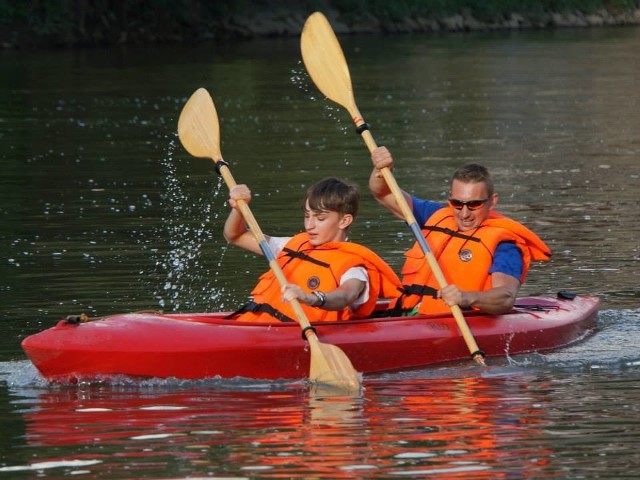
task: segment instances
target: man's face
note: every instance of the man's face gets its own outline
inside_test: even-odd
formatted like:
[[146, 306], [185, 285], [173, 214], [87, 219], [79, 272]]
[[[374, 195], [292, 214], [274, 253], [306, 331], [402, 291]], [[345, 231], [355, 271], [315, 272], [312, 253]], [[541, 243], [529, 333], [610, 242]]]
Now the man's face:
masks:
[[[454, 214], [459, 230], [464, 232], [476, 229], [483, 221], [487, 219], [491, 210], [497, 203], [497, 193], [489, 196], [484, 182], [470, 183], [465, 183], [458, 180], [453, 180], [451, 187], [449, 205]], [[472, 205], [465, 204], [461, 206], [458, 202], [475, 202], [479, 205], [470, 204]], [[461, 208], [455, 208], [456, 205]], [[479, 208], [472, 209], [479, 206]]]

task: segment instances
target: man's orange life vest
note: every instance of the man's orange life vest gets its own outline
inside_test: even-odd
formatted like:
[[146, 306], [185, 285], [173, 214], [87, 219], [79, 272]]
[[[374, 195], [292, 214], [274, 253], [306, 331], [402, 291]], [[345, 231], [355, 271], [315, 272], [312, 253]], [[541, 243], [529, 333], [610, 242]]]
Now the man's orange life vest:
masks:
[[[332, 242], [316, 247], [310, 244], [306, 233], [300, 233], [290, 239], [276, 258], [289, 283], [296, 284], [307, 292], [316, 291], [330, 292], [338, 287], [342, 275], [352, 267], [365, 267], [369, 277], [369, 299], [354, 310], [347, 308], [340, 311], [332, 311], [316, 308], [300, 303], [310, 322], [344, 320], [355, 317], [367, 317], [373, 312], [378, 298], [398, 298], [402, 287], [399, 279], [393, 270], [379, 256], [369, 249], [361, 245], [349, 242]], [[283, 321], [295, 320], [296, 316], [290, 304], [282, 301], [281, 286], [273, 273], [270, 269], [262, 275], [251, 293], [253, 300], [246, 306], [239, 310], [240, 316], [234, 318], [239, 321], [251, 321], [272, 322], [276, 319]]]
[[[495, 251], [500, 242], [513, 242], [522, 253], [523, 271], [519, 282], [523, 283], [532, 261], [548, 260], [551, 255], [550, 249], [536, 234], [523, 225], [496, 212], [492, 211], [489, 217], [476, 230], [469, 232], [459, 232], [454, 215], [449, 208], [442, 208], [433, 214], [423, 226], [422, 231], [441, 269], [448, 284], [454, 284], [463, 290], [480, 291], [491, 289], [491, 276], [489, 272]], [[416, 291], [426, 286], [424, 294], [408, 294], [402, 298], [402, 310], [410, 310], [421, 302], [418, 313], [430, 313], [449, 312], [450, 308], [441, 300], [429, 295], [428, 289], [433, 293], [440, 288], [430, 268], [420, 246], [417, 242], [405, 253], [406, 259], [401, 272], [405, 291]]]

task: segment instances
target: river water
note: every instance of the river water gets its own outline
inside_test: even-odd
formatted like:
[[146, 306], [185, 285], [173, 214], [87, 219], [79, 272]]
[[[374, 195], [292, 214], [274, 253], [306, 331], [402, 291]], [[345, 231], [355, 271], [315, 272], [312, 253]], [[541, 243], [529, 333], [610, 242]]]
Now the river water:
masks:
[[341, 39], [350, 68], [356, 100], [378, 143], [389, 146], [397, 160], [395, 175], [402, 188], [428, 198], [444, 199], [451, 170], [467, 161], [483, 162], [494, 172], [500, 199], [499, 210], [528, 224], [554, 249], [552, 261], [533, 266], [522, 294], [554, 294], [560, 289], [601, 296], [598, 330], [587, 340], [556, 352], [492, 359], [487, 369], [464, 362], [415, 371], [365, 377], [362, 393], [351, 396], [311, 389], [303, 382], [133, 380], [121, 377], [74, 385], [48, 385], [37, 373], [20, 349], [20, 341], [70, 313], [97, 315], [145, 309], [176, 311], [230, 310], [240, 304], [266, 265], [263, 260], [225, 246], [220, 233], [227, 213], [225, 189], [209, 161], [190, 157], [181, 147], [175, 133], [180, 110], [191, 93], [203, 85], [212, 93], [220, 117], [222, 153], [237, 181], [249, 184], [255, 194], [251, 209], [266, 233], [285, 235], [301, 229], [300, 197], [305, 186], [329, 174], [348, 178], [363, 187], [363, 201], [352, 239], [369, 245], [397, 269], [412, 238], [406, 227], [377, 206], [365, 189], [371, 162], [345, 111], [323, 99], [305, 73], [296, 39], [263, 40], [241, 44], [44, 52], [3, 52], [0, 56], [0, 358], [0, 478], [187, 478], [632, 478], [640, 466], [640, 353], [640, 240], [640, 91], [638, 87], [640, 28], [437, 35], [357, 36]]

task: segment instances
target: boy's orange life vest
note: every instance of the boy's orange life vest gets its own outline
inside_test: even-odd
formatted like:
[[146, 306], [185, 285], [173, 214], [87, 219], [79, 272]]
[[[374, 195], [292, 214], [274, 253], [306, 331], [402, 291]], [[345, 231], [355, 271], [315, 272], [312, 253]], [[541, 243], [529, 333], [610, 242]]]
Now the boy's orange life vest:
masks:
[[[310, 244], [306, 233], [300, 233], [290, 239], [276, 258], [289, 283], [296, 284], [307, 292], [316, 291], [330, 292], [338, 287], [342, 275], [351, 268], [360, 266], [365, 268], [369, 277], [369, 299], [354, 310], [347, 308], [340, 311], [331, 311], [313, 307], [300, 303], [310, 322], [344, 320], [355, 317], [367, 317], [373, 312], [378, 298], [398, 298], [402, 287], [398, 276], [379, 256], [369, 249], [361, 245], [349, 242], [332, 242], [316, 247]], [[276, 319], [285, 320], [296, 319], [295, 313], [289, 303], [283, 302], [280, 284], [271, 269], [262, 275], [251, 293], [253, 298], [248, 307], [240, 310], [242, 314], [234, 319], [241, 321], [253, 321], [272, 322]]]
[[[495, 251], [500, 242], [513, 242], [521, 250], [523, 261], [523, 271], [519, 282], [523, 283], [532, 261], [544, 261], [550, 258], [551, 252], [547, 245], [533, 232], [523, 225], [496, 212], [492, 211], [488, 219], [472, 232], [459, 232], [454, 216], [449, 208], [441, 208], [429, 218], [422, 231], [441, 269], [448, 284], [454, 284], [463, 290], [480, 291], [491, 289], [491, 276], [489, 272]], [[405, 253], [406, 259], [401, 272], [405, 289], [410, 285], [431, 287], [432, 291], [437, 291], [439, 287], [420, 246], [417, 242]], [[442, 300], [427, 296], [412, 294], [403, 296], [402, 309], [411, 309], [421, 302], [418, 313], [432, 313], [449, 312], [450, 308]]]

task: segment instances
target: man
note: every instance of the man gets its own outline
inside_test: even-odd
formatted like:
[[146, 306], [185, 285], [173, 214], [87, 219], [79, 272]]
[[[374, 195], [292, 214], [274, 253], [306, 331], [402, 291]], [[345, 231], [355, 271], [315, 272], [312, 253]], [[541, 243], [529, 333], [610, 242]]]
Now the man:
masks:
[[[402, 192], [446, 278], [448, 285], [440, 290], [418, 243], [404, 254], [407, 258], [402, 270], [405, 293], [401, 304], [403, 312], [432, 313], [448, 311], [453, 304], [497, 314], [509, 311], [513, 307], [520, 285], [524, 282], [531, 260], [548, 260], [551, 253], [545, 243], [525, 226], [493, 211], [499, 200], [491, 177], [485, 166], [470, 164], [457, 169], [452, 178], [448, 207], [437, 202], [427, 201]], [[372, 152], [373, 169], [369, 182], [370, 189], [377, 201], [399, 218], [404, 217], [380, 171], [384, 167], [393, 168], [393, 158], [386, 147], [379, 147]]]
[[[360, 195], [356, 186], [335, 178], [326, 178], [308, 188], [303, 200], [304, 225], [305, 231], [292, 237], [275, 237], [265, 235], [269, 247], [276, 257], [289, 283], [282, 289], [271, 270], [262, 275], [252, 294], [253, 299], [237, 312], [239, 321], [295, 321], [295, 314], [289, 302], [296, 298], [311, 321], [329, 321], [344, 320], [354, 317], [367, 317], [374, 311], [378, 298], [396, 298], [400, 295], [401, 285], [397, 276], [384, 261], [368, 248], [347, 241], [347, 233], [357, 215]], [[248, 230], [238, 209], [238, 200], [250, 201], [251, 193], [246, 185], [237, 185], [230, 190], [230, 205], [232, 209], [224, 227], [224, 237], [230, 243], [257, 254], [262, 254], [259, 244]]]

